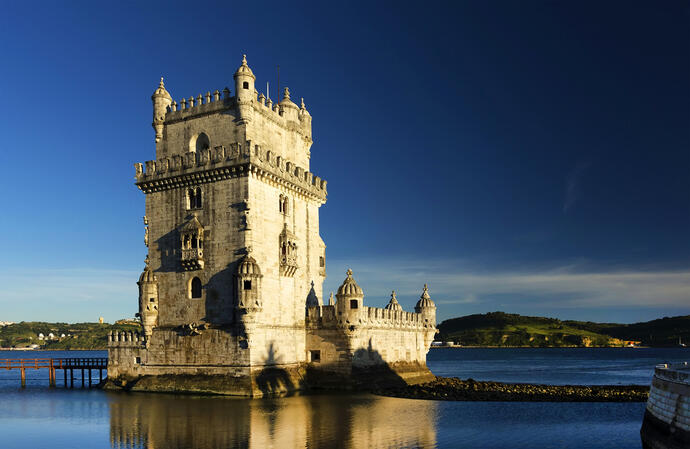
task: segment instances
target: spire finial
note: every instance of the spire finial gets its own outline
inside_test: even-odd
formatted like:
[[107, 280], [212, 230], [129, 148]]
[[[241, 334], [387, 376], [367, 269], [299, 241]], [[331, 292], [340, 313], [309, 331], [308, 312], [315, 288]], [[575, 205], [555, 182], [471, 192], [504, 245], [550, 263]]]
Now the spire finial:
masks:
[[290, 92], [288, 87], [285, 87], [284, 90], [284, 98], [289, 100], [290, 98]]
[[145, 267], [148, 268], [150, 263], [150, 259], [148, 253], [145, 259]]
[[424, 291], [428, 291], [428, 288], [426, 282], [424, 285]]
[[311, 284], [312, 289], [314, 286], [314, 282], [312, 279]]
[[350, 277], [351, 277], [353, 273], [351, 269], [347, 268], [349, 269], [346, 272], [347, 276]]
[[305, 109], [305, 105], [304, 100], [305, 99], [301, 98], [301, 109]]
[[333, 298], [333, 293], [331, 290], [329, 298], [329, 305], [335, 305], [334, 296]]
[[162, 75], [160, 79], [159, 87], [164, 87], [164, 78]]
[[242, 65], [246, 66], [247, 65], [246, 54], [243, 54], [242, 63]]

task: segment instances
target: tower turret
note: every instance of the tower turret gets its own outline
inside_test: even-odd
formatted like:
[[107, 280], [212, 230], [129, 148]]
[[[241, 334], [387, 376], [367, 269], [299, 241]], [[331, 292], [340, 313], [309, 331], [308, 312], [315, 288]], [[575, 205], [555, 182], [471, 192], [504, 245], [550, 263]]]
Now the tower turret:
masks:
[[255, 77], [252, 71], [247, 64], [246, 55], [243, 55], [242, 63], [235, 73], [233, 77], [235, 81], [235, 85], [236, 99], [238, 107], [238, 116], [240, 123], [245, 123], [249, 121], [251, 112], [251, 103], [256, 100], [255, 81]]
[[155, 142], [157, 143], [162, 139], [164, 126], [165, 116], [169, 107], [172, 103], [172, 98], [168, 91], [164, 87], [163, 77], [161, 77], [159, 85], [152, 95], [153, 109], [153, 121], [152, 125], [155, 131]]
[[301, 99], [301, 103], [299, 112], [298, 116], [302, 127], [307, 135], [311, 138], [312, 128], [312, 117], [306, 108], [303, 97]]
[[338, 289], [336, 295], [337, 300], [336, 305], [336, 312], [339, 323], [346, 325], [353, 325], [359, 321], [359, 314], [363, 306], [363, 290], [356, 282], [352, 276], [353, 273], [351, 269], [348, 269], [346, 278]]
[[145, 337], [148, 342], [148, 338], [152, 334], [153, 328], [157, 326], [158, 316], [158, 288], [157, 279], [149, 265], [149, 257], [147, 256], [145, 263], [145, 267], [138, 281], [139, 291], [139, 313]]
[[403, 310], [401, 305], [399, 304], [397, 300], [395, 291], [392, 291], [391, 298], [389, 302], [385, 307], [385, 309], [392, 310], [402, 311]]
[[250, 254], [246, 254], [237, 267], [236, 276], [237, 308], [241, 314], [248, 315], [252, 315], [262, 309], [261, 294], [261, 280], [263, 276], [259, 267], [255, 259]]
[[420, 298], [415, 307], [416, 313], [421, 313], [425, 323], [435, 327], [436, 319], [436, 307], [434, 303], [431, 299], [428, 293], [428, 289], [427, 284], [424, 284], [423, 292]]
[[299, 122], [299, 117], [300, 109], [295, 103], [291, 101], [289, 88], [285, 86], [284, 91], [284, 95], [280, 105], [281, 110], [285, 119], [290, 121]]

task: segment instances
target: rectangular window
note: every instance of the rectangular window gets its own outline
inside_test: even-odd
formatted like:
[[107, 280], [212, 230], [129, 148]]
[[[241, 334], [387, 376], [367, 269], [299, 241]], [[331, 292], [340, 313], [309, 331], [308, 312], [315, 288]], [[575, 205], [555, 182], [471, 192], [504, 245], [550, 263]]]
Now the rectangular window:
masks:
[[135, 357], [135, 364], [140, 364], [141, 362], [141, 358], [139, 357]]
[[155, 302], [155, 298], [151, 297], [153, 298], [150, 298], [150, 302]]
[[320, 362], [320, 350], [311, 350], [310, 353], [310, 361], [313, 362]]
[[351, 300], [350, 301], [350, 308], [353, 309], [357, 309], [358, 307], [358, 301], [355, 299]]
[[252, 288], [252, 281], [250, 280], [244, 280], [243, 283], [243, 289], [246, 290], [251, 290]]
[[325, 260], [323, 256], [322, 255], [319, 259], [319, 266], [323, 268], [324, 266], [325, 268]]

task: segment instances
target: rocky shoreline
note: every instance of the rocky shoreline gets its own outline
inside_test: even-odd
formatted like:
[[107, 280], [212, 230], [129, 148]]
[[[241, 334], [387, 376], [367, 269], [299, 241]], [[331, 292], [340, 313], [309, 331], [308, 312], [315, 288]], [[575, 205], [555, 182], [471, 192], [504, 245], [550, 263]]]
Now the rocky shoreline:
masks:
[[404, 398], [461, 401], [564, 402], [646, 402], [649, 392], [649, 386], [637, 385], [604, 385], [598, 386], [514, 384], [466, 379], [437, 377], [434, 381], [415, 385], [409, 385], [401, 387], [373, 388], [371, 392], [379, 395]]

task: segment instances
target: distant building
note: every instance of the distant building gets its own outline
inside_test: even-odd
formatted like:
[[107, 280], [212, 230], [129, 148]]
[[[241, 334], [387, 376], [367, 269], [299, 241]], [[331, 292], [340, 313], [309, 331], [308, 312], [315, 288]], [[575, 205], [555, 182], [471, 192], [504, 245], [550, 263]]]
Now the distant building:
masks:
[[104, 323], [104, 319], [103, 317], [99, 317], [99, 324], [103, 324]]
[[[145, 267], [139, 279], [139, 311], [143, 335], [116, 333], [109, 338], [108, 379], [146, 379], [138, 388], [156, 390], [156, 375], [180, 375], [179, 383], [193, 375], [188, 387], [181, 383], [175, 389], [253, 395], [295, 390], [304, 386], [306, 369], [317, 374], [310, 379], [345, 385], [359, 372], [388, 373], [411, 382], [434, 378], [426, 366], [426, 355], [436, 332], [436, 308], [425, 285], [414, 312], [403, 311], [394, 294], [386, 308], [365, 306], [364, 293], [349, 269], [334, 298], [324, 303], [322, 285], [326, 276], [326, 246], [319, 233], [319, 208], [327, 201], [326, 181], [311, 172], [312, 118], [303, 101], [295, 105], [286, 87], [281, 101], [275, 102], [255, 90], [255, 76], [244, 57], [234, 76], [234, 97], [227, 88], [174, 102], [162, 80], [152, 96], [157, 159], [135, 164], [136, 186], [145, 193], [144, 242], [149, 248]], [[213, 387], [213, 379], [221, 374], [227, 381]]]

